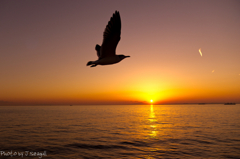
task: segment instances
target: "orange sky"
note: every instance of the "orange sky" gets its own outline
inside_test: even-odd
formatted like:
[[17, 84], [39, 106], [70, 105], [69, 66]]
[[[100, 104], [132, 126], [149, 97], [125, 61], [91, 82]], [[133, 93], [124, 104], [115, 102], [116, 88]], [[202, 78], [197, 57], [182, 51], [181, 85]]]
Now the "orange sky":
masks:
[[[136, 104], [148, 102], [153, 98], [154, 104], [181, 103], [216, 103], [233, 102], [240, 103], [240, 44], [240, 2], [236, 0], [214, 0], [210, 1], [206, 0], [160, 1], [162, 0], [140, 1], [60, 1], [37, 0], [33, 1], [12, 1], [2, 0], [0, 4], [0, 45], [0, 105], [17, 104]], [[85, 66], [88, 61], [97, 59], [94, 45], [102, 43], [104, 29], [116, 9], [120, 12], [122, 23], [121, 39], [117, 48], [117, 53], [132, 56], [117, 64], [92, 68]], [[202, 52], [202, 57], [199, 52], [200, 47]]]

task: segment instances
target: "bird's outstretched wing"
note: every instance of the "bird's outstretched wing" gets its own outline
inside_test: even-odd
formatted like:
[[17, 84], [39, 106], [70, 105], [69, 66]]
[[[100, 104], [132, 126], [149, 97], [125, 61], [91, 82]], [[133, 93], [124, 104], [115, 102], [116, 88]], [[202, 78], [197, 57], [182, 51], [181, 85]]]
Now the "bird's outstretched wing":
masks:
[[97, 55], [100, 59], [100, 52], [101, 46], [99, 46], [98, 43], [95, 47], [95, 50], [97, 51]]
[[118, 43], [120, 41], [121, 27], [121, 22], [120, 15], [118, 11], [115, 11], [115, 12], [108, 23], [103, 34], [103, 42], [101, 47], [100, 58], [106, 57], [107, 56], [111, 56], [115, 55], [115, 51]]

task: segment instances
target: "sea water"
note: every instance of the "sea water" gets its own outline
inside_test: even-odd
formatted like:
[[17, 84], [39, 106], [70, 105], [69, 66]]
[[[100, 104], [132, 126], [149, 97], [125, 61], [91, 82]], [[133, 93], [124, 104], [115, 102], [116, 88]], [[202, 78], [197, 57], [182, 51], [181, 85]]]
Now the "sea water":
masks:
[[114, 158], [112, 159], [124, 158], [128, 159], [135, 158], [144, 158], [148, 159], [163, 158], [240, 158], [240, 105], [211, 105], [208, 104], [204, 105], [96, 105], [74, 106], [0, 106], [0, 158], [52, 158], [57, 159], [66, 158], [70, 159], [99, 158]]

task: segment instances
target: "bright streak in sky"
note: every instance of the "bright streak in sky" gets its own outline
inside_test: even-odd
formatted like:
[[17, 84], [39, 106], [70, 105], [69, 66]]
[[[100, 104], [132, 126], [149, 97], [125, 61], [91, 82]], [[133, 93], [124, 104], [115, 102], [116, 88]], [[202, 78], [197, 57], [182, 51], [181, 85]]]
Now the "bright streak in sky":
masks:
[[199, 50], [200, 55], [202, 56], [201, 47]]

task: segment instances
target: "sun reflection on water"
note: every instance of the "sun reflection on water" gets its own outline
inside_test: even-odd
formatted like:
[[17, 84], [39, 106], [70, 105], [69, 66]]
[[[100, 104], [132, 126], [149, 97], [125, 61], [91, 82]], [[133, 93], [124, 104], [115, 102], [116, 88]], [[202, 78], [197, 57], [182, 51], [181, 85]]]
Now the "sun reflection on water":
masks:
[[155, 116], [153, 104], [152, 106], [151, 104], [150, 109], [150, 113], [149, 117], [150, 125], [150, 133], [149, 134], [150, 138], [156, 138], [157, 134], [157, 127], [156, 123], [157, 121]]

